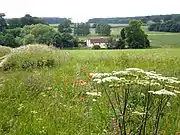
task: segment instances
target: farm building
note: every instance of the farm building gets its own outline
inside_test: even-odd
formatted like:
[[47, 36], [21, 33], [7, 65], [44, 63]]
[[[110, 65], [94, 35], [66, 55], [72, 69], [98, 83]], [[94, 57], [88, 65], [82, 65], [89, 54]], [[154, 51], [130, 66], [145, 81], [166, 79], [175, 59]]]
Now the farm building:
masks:
[[107, 48], [107, 45], [106, 45], [108, 42], [108, 38], [96, 38], [94, 39], [88, 39], [86, 42], [87, 47], [93, 47], [94, 45], [98, 45], [102, 48]]

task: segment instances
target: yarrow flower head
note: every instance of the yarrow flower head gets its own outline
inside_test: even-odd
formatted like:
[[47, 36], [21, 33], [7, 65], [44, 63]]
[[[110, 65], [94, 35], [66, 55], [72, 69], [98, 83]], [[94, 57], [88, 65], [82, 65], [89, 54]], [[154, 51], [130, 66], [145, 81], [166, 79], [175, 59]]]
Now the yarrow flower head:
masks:
[[102, 80], [100, 79], [95, 79], [92, 81], [99, 83], [97, 84], [102, 83]]
[[137, 68], [127, 68], [124, 70], [129, 71], [131, 71], [138, 72], [136, 71], [140, 72], [144, 72], [144, 70]]
[[101, 96], [101, 92], [86, 92], [87, 95], [96, 96]]
[[110, 76], [110, 77], [103, 78], [102, 81], [103, 82], [109, 82], [116, 81], [120, 81], [120, 79], [119, 78], [114, 76]]
[[131, 113], [134, 113], [132, 114], [141, 115], [145, 115], [145, 113], [141, 113], [141, 112], [136, 111]]
[[90, 73], [89, 75], [93, 77], [91, 78], [100, 78], [110, 76], [113, 74], [109, 73]]
[[116, 76], [119, 75], [123, 76], [124, 75], [128, 75], [130, 73], [127, 71], [114, 71], [113, 70], [112, 75]]
[[180, 94], [180, 91], [174, 90], [174, 93], [179, 94]]
[[172, 92], [168, 91], [164, 89], [162, 89], [158, 91], [148, 91], [148, 92], [153, 94], [156, 95], [165, 95], [176, 96], [176, 94]]

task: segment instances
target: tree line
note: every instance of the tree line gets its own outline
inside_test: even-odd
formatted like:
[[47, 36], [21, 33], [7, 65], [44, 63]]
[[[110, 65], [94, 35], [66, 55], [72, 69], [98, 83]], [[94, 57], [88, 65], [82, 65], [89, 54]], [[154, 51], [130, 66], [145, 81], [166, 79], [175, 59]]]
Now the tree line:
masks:
[[176, 21], [180, 21], [180, 14], [173, 14], [169, 15], [159, 15], [145, 16], [129, 17], [123, 17], [107, 18], [93, 18], [88, 20], [88, 23], [104, 23], [109, 24], [107, 23], [120, 24], [127, 24], [132, 20], [141, 20], [141, 19], [145, 20], [145, 22], [151, 21], [153, 22], [162, 21], [160, 20], [164, 21], [171, 20]]
[[[70, 20], [66, 20], [58, 25], [58, 30], [56, 30], [52, 27], [45, 23], [43, 22], [41, 18], [33, 17], [29, 15], [25, 15], [24, 17], [20, 18], [19, 19], [21, 25], [18, 24], [14, 19], [10, 21], [6, 21], [4, 18], [5, 14], [0, 14], [0, 44], [5, 46], [16, 47], [23, 45], [32, 44], [43, 44], [52, 45], [56, 47], [63, 48], [69, 48], [78, 47], [79, 40], [78, 40], [77, 36], [85, 36], [89, 34], [90, 32], [90, 27], [91, 27], [95, 28], [95, 32], [100, 35], [110, 35], [111, 30], [111, 26], [107, 24], [101, 23], [93, 24], [93, 26], [91, 26], [87, 23], [78, 23], [74, 24]], [[110, 49], [137, 48], [146, 48], [150, 46], [150, 43], [147, 37], [147, 36], [141, 28], [142, 24], [142, 22], [141, 21], [133, 20], [134, 21], [130, 21], [129, 25], [124, 28], [121, 30], [119, 40], [118, 40], [111, 38], [110, 38], [106, 48]], [[73, 25], [74, 25], [74, 32], [71, 27]], [[14, 22], [10, 24], [9, 22]]]
[[151, 24], [148, 28], [149, 31], [153, 31], [166, 32], [180, 32], [180, 24], [175, 21], [171, 20], [167, 20], [169, 21], [162, 22], [158, 22]]

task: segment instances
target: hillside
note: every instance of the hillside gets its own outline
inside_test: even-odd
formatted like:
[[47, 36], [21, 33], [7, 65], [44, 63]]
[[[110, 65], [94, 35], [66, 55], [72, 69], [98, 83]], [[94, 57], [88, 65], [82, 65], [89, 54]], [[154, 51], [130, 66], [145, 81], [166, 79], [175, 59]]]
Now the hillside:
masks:
[[88, 20], [88, 23], [106, 23], [121, 24], [126, 24], [131, 20], [135, 19], [138, 20], [142, 18], [145, 18], [149, 21], [151, 21], [155, 18], [159, 18], [160, 20], [169, 19], [167, 18], [174, 19], [179, 18], [180, 16], [180, 14], [173, 14], [169, 15], [158, 15], [144, 16], [128, 17], [121, 17], [105, 18], [93, 18]]

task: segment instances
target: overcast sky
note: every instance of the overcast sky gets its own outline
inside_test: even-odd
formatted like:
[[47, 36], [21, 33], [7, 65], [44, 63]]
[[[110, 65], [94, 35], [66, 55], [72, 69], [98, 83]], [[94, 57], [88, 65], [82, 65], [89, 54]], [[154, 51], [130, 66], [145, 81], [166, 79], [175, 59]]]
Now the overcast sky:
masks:
[[0, 13], [5, 13], [7, 18], [14, 17], [21, 17], [25, 15], [25, 14], [29, 14], [33, 16], [42, 17], [62, 17], [73, 18], [71, 19], [75, 22], [87, 21], [89, 18], [110, 17], [116, 17], [139, 16], [144, 15], [167, 14], [176, 14], [180, 13], [180, 0], [0, 0], [0, 6], [1, 4]]

